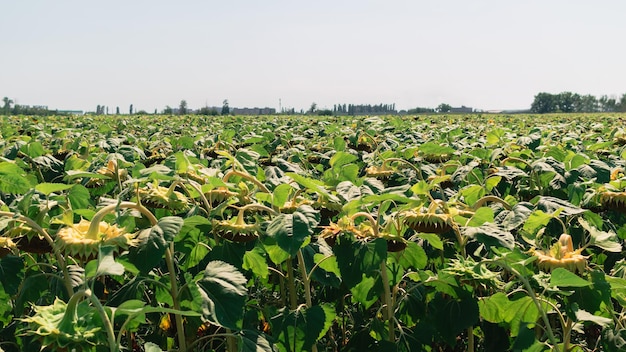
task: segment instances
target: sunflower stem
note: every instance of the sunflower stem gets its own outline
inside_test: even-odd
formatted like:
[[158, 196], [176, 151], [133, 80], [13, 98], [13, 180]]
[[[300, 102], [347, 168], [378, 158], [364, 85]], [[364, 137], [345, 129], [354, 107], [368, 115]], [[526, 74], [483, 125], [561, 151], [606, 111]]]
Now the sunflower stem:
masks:
[[226, 175], [225, 174], [222, 180], [227, 183], [231, 176], [238, 176], [247, 180], [255, 184], [260, 189], [265, 193], [272, 194], [265, 186], [253, 176], [247, 173], [242, 172], [234, 170], [230, 170]]
[[357, 212], [351, 216], [352, 221], [353, 220], [361, 216], [365, 217], [370, 223], [375, 236], [379, 238], [379, 230], [377, 221], [372, 217], [372, 215], [366, 212]]
[[119, 346], [117, 342], [114, 330], [113, 325], [109, 317], [104, 308], [100, 302], [98, 297], [92, 294], [91, 290], [86, 290], [85, 295], [89, 297], [90, 300], [98, 312], [105, 326], [110, 351], [113, 352], [119, 351]]
[[389, 283], [389, 277], [388, 279], [386, 260], [382, 260], [380, 269], [381, 271], [381, 278], [383, 282], [384, 296], [384, 305], [386, 306], [386, 310], [384, 316], [388, 323], [388, 341], [395, 342], [395, 333], [394, 310]]

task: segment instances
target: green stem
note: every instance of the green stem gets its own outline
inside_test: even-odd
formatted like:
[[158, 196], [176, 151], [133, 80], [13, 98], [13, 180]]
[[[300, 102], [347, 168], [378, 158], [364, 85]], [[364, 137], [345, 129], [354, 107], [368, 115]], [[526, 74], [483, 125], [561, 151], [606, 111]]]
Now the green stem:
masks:
[[379, 235], [379, 231], [378, 224], [371, 214], [364, 212], [357, 212], [351, 216], [352, 221], [353, 220], [360, 216], [367, 218], [370, 223], [372, 229], [375, 236], [378, 237]]
[[108, 342], [110, 351], [113, 352], [119, 351], [119, 346], [117, 343], [113, 325], [108, 315], [104, 309], [97, 296], [93, 295], [90, 290], [86, 290], [85, 293], [87, 295], [99, 314], [104, 323], [107, 334]]
[[65, 259], [59, 250], [51, 236], [47, 232], [47, 231], [40, 226], [36, 222], [29, 218], [12, 212], [0, 211], [0, 216], [11, 217], [16, 219], [25, 223], [38, 233], [45, 238], [52, 248], [58, 263], [58, 267], [62, 270], [63, 276], [63, 281], [69, 298], [73, 295], [73, 288], [71, 282], [70, 276], [67, 267]]
[[[297, 257], [298, 261], [298, 265], [300, 266], [302, 278], [304, 286], [306, 304], [307, 308], [312, 308], [312, 302], [310, 282], [310, 273], [307, 272], [303, 255], [302, 250], [298, 250]], [[311, 349], [312, 352], [317, 352], [317, 339], [312, 346]], [[313, 270], [312, 268], [311, 274]]]
[[527, 291], [533, 302], [539, 311], [546, 328], [546, 332], [551, 343], [552, 343], [553, 347], [556, 352], [560, 352], [558, 347], [558, 343], [554, 334], [551, 327], [549, 319], [546, 313], [541, 304], [537, 298], [535, 292], [529, 282], [527, 278], [522, 275], [516, 270], [505, 263], [496, 261], [499, 265], [508, 270], [512, 273], [520, 280]]
[[[168, 268], [170, 281], [170, 293], [172, 297], [174, 309], [178, 311], [181, 311], [180, 303], [178, 299], [178, 291], [175, 268], [173, 258], [173, 243], [170, 243], [170, 245], [167, 249], [165, 254], [166, 264]], [[183, 316], [179, 314], [175, 314], [175, 319], [176, 323], [179, 346], [179, 351], [186, 351], [186, 339], [182, 317]]]
[[471, 326], [467, 328], [468, 340], [468, 352], [474, 352], [474, 330], [473, 326]]
[[389, 284], [389, 278], [388, 278], [386, 261], [384, 259], [381, 263], [381, 278], [383, 282], [384, 296], [384, 303], [386, 307], [385, 319], [389, 320], [388, 321], [388, 341], [395, 342], [394, 308], [392, 303], [391, 292]]
[[295, 310], [298, 305], [297, 295], [295, 283], [294, 273], [292, 261], [291, 257], [286, 260], [287, 269], [287, 273], [288, 287], [290, 299], [290, 309]]
[[489, 195], [481, 198], [473, 205], [471, 209], [475, 211], [484, 205], [485, 203], [490, 202], [496, 202], [500, 204], [507, 210], [512, 210], [512, 207], [505, 201], [499, 197], [491, 195]]
[[112, 204], [104, 207], [97, 212], [93, 217], [86, 235], [88, 237], [95, 237], [98, 235], [100, 222], [102, 222], [104, 217], [108, 214], [118, 209], [128, 208], [137, 210], [148, 219], [152, 226], [156, 225], [158, 221], [154, 215], [146, 208], [136, 203], [130, 202], [119, 202], [121, 203]]
[[568, 317], [567, 320], [565, 328], [564, 326], [563, 346], [563, 351], [566, 352], [570, 350], [570, 343], [571, 333], [573, 321]]
[[419, 169], [409, 161], [399, 158], [388, 158], [383, 160], [383, 164], [381, 165], [386, 166], [387, 162], [391, 162], [395, 161], [396, 162], [400, 162], [405, 164], [412, 168], [417, 174], [418, 178], [423, 181], [424, 179], [420, 169]]
[[253, 176], [247, 173], [241, 172], [235, 170], [231, 170], [224, 176], [222, 180], [225, 182], [229, 182], [228, 181], [231, 176], [238, 176], [247, 180], [255, 184], [260, 189], [265, 193], [272, 194], [265, 186]]
[[[149, 220], [152, 227], [158, 224], [157, 218], [146, 208], [138, 204], [130, 202], [122, 202], [118, 204], [114, 204], [104, 207], [95, 214], [89, 227], [88, 234], [93, 233], [97, 234], [99, 227], [99, 222], [109, 213], [117, 209], [128, 208], [137, 210]], [[166, 264], [168, 268], [170, 281], [170, 294], [172, 297], [174, 308], [179, 311], [181, 310], [180, 303], [178, 299], [178, 291], [173, 256], [173, 243], [170, 243], [170, 246], [166, 249], [165, 256]], [[182, 317], [180, 314], [175, 314], [176, 325], [179, 344], [179, 350], [184, 351], [186, 350], [186, 342]]]
[[310, 284], [310, 277], [307, 273], [304, 258], [302, 252], [302, 250], [298, 250], [297, 257], [298, 261], [298, 265], [300, 266], [305, 293], [305, 297], [307, 309], [312, 307], [312, 302]]

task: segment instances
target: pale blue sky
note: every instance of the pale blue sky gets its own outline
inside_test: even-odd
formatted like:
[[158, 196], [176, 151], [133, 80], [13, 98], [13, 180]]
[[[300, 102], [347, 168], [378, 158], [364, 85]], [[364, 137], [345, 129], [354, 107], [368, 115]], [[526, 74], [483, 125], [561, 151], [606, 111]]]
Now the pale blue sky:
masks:
[[93, 110], [99, 104], [127, 113], [129, 105], [151, 112], [169, 105], [175, 107], [184, 98], [191, 108], [219, 105], [226, 99], [235, 107], [278, 107], [280, 98], [285, 108], [307, 109], [315, 101], [321, 109], [337, 103], [395, 103], [401, 110], [418, 106], [434, 107], [443, 102], [456, 106], [464, 105], [482, 109], [529, 108], [535, 93], [571, 91], [583, 94], [618, 96], [626, 92], [626, 1], [617, 0], [471, 1], [358, 1], [354, 0], [282, 1], [129, 1], [78, 1], [3, 1], [0, 11], [0, 97], [8, 96], [20, 104], [47, 105], [51, 108]]

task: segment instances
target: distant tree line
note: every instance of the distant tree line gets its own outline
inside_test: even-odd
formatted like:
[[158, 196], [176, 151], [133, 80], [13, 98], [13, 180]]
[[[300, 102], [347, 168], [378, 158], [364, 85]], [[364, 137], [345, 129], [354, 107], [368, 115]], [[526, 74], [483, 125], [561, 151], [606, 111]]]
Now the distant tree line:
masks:
[[621, 112], [626, 111], [626, 93], [618, 101], [616, 98], [605, 95], [598, 98], [592, 95], [582, 95], [570, 92], [564, 92], [557, 94], [542, 92], [535, 95], [531, 108], [531, 113], [551, 113], [560, 112], [564, 113], [579, 112]]
[[40, 116], [55, 115], [59, 115], [58, 110], [48, 110], [48, 108], [44, 106], [33, 106], [14, 104], [14, 100], [7, 98], [9, 97], [4, 97], [2, 101], [3, 102], [3, 106], [0, 112], [5, 115], [36, 115]]
[[381, 104], [376, 105], [368, 104], [335, 104], [332, 111], [334, 115], [355, 115], [378, 114], [396, 114], [395, 104]]

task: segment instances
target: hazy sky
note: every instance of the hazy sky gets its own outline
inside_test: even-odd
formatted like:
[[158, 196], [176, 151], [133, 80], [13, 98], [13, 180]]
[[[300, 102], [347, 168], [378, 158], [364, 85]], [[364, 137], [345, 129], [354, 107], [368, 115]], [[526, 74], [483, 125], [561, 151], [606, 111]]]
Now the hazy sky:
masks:
[[233, 107], [279, 107], [279, 98], [284, 108], [308, 109], [313, 101], [322, 109], [337, 103], [373, 104], [396, 103], [396, 108], [435, 107], [443, 102], [483, 109], [529, 108], [535, 93], [571, 91], [584, 94], [621, 96], [626, 90], [626, 1], [620, 0], [530, 0], [369, 1], [359, 0], [274, 1], [270, 0], [226, 1], [119, 1], [5, 0], [0, 8], [0, 97], [8, 96], [21, 105], [47, 105], [51, 108], [93, 110], [100, 104], [127, 113], [130, 105], [151, 112], [169, 105], [176, 108], [183, 98], [190, 108], [220, 106], [226, 98]]

